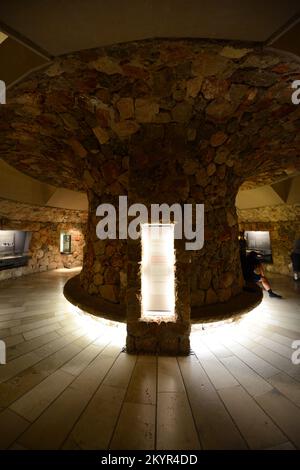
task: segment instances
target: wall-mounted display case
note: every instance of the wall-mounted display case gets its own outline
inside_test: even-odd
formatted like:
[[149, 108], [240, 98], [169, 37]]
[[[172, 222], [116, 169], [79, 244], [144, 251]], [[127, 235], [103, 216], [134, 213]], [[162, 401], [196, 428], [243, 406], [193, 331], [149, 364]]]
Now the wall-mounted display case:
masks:
[[27, 265], [29, 257], [29, 246], [31, 238], [31, 232], [22, 231], [16, 230], [0, 230], [0, 270], [14, 268], [23, 266]]
[[265, 263], [273, 263], [270, 235], [269, 231], [246, 231], [245, 236], [247, 244], [247, 252], [253, 251], [257, 252], [261, 257]]
[[71, 252], [71, 235], [66, 233], [61, 233], [60, 236], [60, 253], [63, 254], [70, 254]]

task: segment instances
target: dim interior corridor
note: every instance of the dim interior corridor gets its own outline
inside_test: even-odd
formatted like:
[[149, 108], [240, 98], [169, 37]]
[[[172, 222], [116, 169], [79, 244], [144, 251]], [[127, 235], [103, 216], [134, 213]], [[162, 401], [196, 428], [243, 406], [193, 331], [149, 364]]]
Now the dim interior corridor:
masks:
[[192, 353], [186, 357], [166, 357], [128, 355], [124, 350], [126, 332], [124, 324], [117, 325], [83, 315], [63, 298], [62, 287], [66, 280], [77, 271], [64, 269], [26, 276], [2, 282], [0, 289], [0, 338], [5, 341], [7, 348], [7, 364], [0, 367], [0, 448], [5, 449], [197, 449], [294, 449], [300, 447], [300, 366], [292, 363], [292, 342], [300, 338], [300, 308], [299, 285], [287, 277], [277, 275], [271, 279], [275, 288], [284, 296], [284, 300], [270, 299], [265, 295], [261, 304], [238, 323], [224, 324], [202, 329], [200, 325], [194, 326], [192, 332]]

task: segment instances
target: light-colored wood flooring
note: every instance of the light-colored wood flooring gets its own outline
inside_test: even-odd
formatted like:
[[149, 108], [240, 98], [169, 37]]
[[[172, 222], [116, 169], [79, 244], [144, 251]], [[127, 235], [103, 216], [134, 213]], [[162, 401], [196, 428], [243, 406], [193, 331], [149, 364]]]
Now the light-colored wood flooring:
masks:
[[119, 328], [81, 315], [63, 298], [62, 287], [73, 271], [55, 271], [28, 276], [0, 283], [0, 336], [7, 344], [7, 365], [0, 365], [0, 447], [14, 449], [251, 449], [300, 449], [300, 365], [294, 365], [291, 360], [293, 341], [300, 339], [300, 288], [290, 279], [278, 276], [273, 279], [274, 288], [283, 294], [285, 299], [270, 299], [265, 295], [262, 303], [239, 323], [219, 325], [202, 330], [199, 326], [192, 331], [192, 354], [188, 357], [128, 356], [123, 350], [126, 334], [124, 325]]

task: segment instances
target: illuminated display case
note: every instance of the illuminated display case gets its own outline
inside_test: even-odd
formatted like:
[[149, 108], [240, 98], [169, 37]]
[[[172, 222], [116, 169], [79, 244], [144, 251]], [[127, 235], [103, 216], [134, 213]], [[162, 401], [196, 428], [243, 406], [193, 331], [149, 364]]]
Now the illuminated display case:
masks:
[[246, 231], [245, 236], [247, 244], [247, 252], [253, 251], [257, 252], [265, 263], [273, 263], [271, 246], [270, 235], [269, 231]]
[[29, 248], [31, 237], [31, 232], [12, 230], [0, 230], [0, 270], [5, 269], [9, 269], [24, 266], [26, 266], [30, 257], [29, 254]]
[[156, 318], [163, 319], [167, 318], [173, 322], [175, 319], [175, 262], [174, 239], [174, 224], [142, 224], [142, 263], [141, 267], [142, 281], [142, 319], [152, 319]]
[[71, 252], [71, 235], [66, 233], [61, 233], [60, 236], [60, 253], [65, 254], [70, 254]]

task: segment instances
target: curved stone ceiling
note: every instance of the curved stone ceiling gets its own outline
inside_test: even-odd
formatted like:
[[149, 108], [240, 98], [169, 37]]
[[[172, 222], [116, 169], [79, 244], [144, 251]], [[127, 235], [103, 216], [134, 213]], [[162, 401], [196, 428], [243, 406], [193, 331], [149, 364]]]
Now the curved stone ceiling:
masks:
[[[78, 52], [58, 58], [47, 68], [32, 75], [9, 92], [9, 104], [0, 108], [1, 124], [0, 152], [3, 159], [25, 173], [54, 185], [80, 190], [85, 188], [83, 176], [90, 166], [90, 162], [109, 160], [110, 156], [129, 154], [129, 142], [150, 129], [164, 129], [179, 130], [195, 158], [206, 168], [207, 164], [224, 164], [243, 180], [260, 177], [264, 185], [269, 176], [280, 175], [285, 168], [299, 169], [300, 138], [299, 131], [300, 108], [291, 103], [291, 82], [300, 77], [300, 65], [291, 59], [263, 49], [197, 40], [149, 40]], [[95, 179], [105, 177], [100, 167]]]

